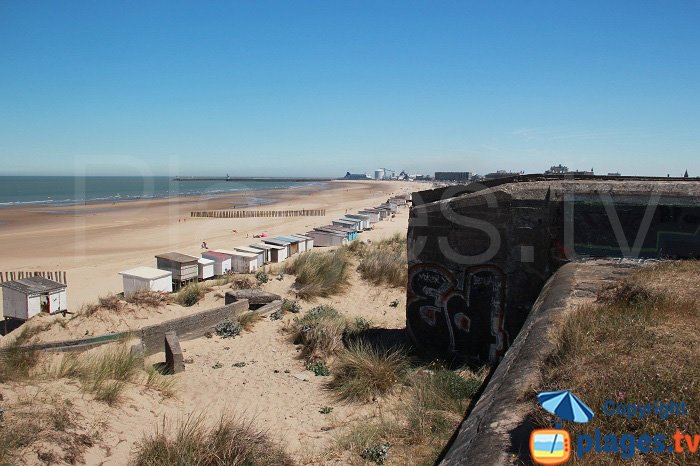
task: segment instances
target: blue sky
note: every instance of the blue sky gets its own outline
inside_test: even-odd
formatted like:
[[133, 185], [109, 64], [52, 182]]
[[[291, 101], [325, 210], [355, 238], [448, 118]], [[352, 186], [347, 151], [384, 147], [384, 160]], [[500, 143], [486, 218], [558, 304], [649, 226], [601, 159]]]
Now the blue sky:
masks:
[[560, 162], [575, 169], [650, 175], [681, 175], [685, 169], [700, 176], [700, 1], [383, 2], [379, 1], [103, 2], [0, 1], [0, 174], [121, 174], [341, 175], [346, 171], [369, 172], [378, 167], [422, 173], [438, 170], [462, 170], [484, 173], [502, 168], [536, 173]]

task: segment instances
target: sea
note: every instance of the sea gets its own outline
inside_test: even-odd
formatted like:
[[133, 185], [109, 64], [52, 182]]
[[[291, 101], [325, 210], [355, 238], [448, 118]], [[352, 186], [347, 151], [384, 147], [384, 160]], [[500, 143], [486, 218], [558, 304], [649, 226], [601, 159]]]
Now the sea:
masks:
[[229, 193], [251, 192], [251, 199], [256, 191], [279, 190], [318, 184], [321, 182], [310, 181], [298, 182], [273, 180], [257, 181], [196, 180], [176, 181], [169, 177], [123, 177], [95, 176], [81, 177], [59, 176], [0, 176], [0, 207], [43, 205], [71, 205], [102, 202], [122, 202], [143, 199], [157, 199], [184, 196], [212, 196]]

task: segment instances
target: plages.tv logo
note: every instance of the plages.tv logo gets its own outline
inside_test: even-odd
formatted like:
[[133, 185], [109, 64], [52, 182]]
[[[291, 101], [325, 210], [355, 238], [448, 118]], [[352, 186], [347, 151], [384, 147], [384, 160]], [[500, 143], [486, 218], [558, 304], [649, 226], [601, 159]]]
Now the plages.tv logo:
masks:
[[530, 438], [530, 450], [532, 459], [535, 463], [543, 465], [559, 465], [568, 461], [571, 454], [571, 439], [568, 431], [561, 429], [561, 419], [576, 422], [589, 422], [594, 416], [593, 411], [582, 401], [569, 391], [563, 390], [562, 391], [544, 392], [539, 393], [537, 397], [538, 401], [543, 408], [559, 418], [553, 429], [537, 429], [532, 432]]

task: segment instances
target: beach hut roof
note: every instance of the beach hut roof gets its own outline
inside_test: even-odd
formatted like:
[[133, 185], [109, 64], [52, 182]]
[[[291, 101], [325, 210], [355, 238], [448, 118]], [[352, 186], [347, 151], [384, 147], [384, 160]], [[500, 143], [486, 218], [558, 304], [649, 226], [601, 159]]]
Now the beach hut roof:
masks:
[[219, 260], [225, 260], [229, 258], [229, 255], [219, 252], [212, 251], [208, 251], [204, 253], [202, 253]]
[[153, 279], [157, 279], [172, 275], [171, 272], [155, 268], [143, 266], [141, 266], [118, 273], [121, 275], [152, 280]]
[[290, 241], [286, 240], [282, 240], [281, 238], [277, 237], [273, 238], [267, 238], [263, 241], [266, 243], [274, 244], [284, 246], [290, 245]]
[[334, 221], [342, 224], [353, 225], [353, 227], [357, 223], [349, 220], [339, 219]]
[[285, 241], [287, 241], [291, 243], [297, 243], [303, 240], [299, 239], [301, 238], [296, 238], [290, 235], [289, 236], [285, 235], [286, 236], [279, 236], [274, 238], [277, 239], [281, 239]]
[[313, 239], [305, 235], [299, 234], [292, 234], [294, 235], [290, 235], [290, 236], [301, 239], [305, 240], [309, 240]]
[[38, 276], [34, 276], [26, 278], [0, 283], [0, 286], [8, 288], [29, 295], [35, 295], [60, 290], [67, 288], [67, 285], [57, 282]]
[[231, 250], [219, 249], [214, 252], [217, 252], [225, 254], [231, 256], [245, 257], [252, 258], [256, 258], [258, 254], [249, 253], [241, 251]]
[[309, 234], [313, 234], [314, 232], [318, 233], [322, 233], [336, 236], [340, 236], [344, 237], [346, 233], [336, 230], [328, 229], [319, 227], [321, 228], [315, 228], [313, 232], [309, 232]]
[[251, 247], [263, 249], [268, 249], [281, 250], [286, 249], [284, 248], [286, 247], [273, 244], [259, 243], [255, 243], [250, 245]]
[[354, 230], [350, 228], [343, 227], [336, 225], [329, 225], [325, 226], [319, 227], [327, 230], [331, 230], [338, 231], [346, 233], [353, 232]]
[[262, 252], [259, 249], [253, 248], [246, 246], [235, 246], [234, 249], [239, 251], [252, 253], [258, 255]]
[[175, 252], [171, 252], [167, 253], [161, 254], [154, 257], [159, 258], [182, 264], [197, 262], [199, 258]]
[[205, 258], [199, 258], [198, 261], [199, 265], [200, 264], [206, 265], [215, 263], [215, 261], [211, 259]]

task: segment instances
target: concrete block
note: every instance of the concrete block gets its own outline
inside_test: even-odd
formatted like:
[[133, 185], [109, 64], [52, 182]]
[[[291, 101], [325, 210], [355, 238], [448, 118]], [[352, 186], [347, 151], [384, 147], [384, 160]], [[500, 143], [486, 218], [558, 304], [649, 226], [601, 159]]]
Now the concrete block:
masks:
[[170, 331], [165, 333], [165, 344], [166, 366], [169, 373], [176, 374], [185, 371], [184, 358], [177, 335], [175, 331]]
[[226, 292], [225, 297], [225, 304], [231, 304], [240, 300], [247, 299], [251, 307], [264, 305], [276, 300], [281, 300], [280, 295], [256, 289], [243, 289], [239, 290], [235, 290]]

